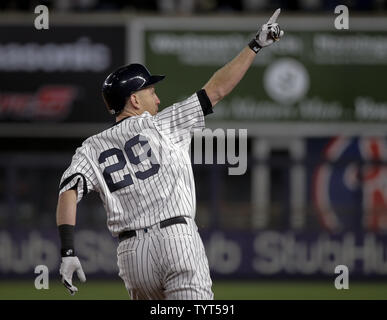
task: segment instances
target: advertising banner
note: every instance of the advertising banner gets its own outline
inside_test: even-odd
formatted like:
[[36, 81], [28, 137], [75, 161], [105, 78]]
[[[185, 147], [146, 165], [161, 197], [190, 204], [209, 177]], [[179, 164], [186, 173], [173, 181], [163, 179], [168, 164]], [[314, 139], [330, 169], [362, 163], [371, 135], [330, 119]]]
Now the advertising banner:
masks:
[[[363, 31], [359, 30], [339, 31], [334, 29], [333, 25], [327, 30], [317, 30], [309, 21], [302, 30], [293, 31], [284, 24], [285, 35], [281, 41], [260, 51], [241, 83], [223, 100], [216, 107], [216, 112], [207, 120], [278, 122], [282, 121], [309, 122], [387, 122], [387, 98], [384, 88], [384, 76], [387, 71], [387, 30]], [[225, 21], [222, 26], [219, 22], [216, 29], [203, 23], [201, 27], [190, 28], [190, 24], [170, 23], [174, 27], [163, 26], [160, 31], [155, 27], [144, 27], [144, 61], [153, 72], [167, 75], [166, 81], [157, 86], [163, 105], [169, 105], [201, 88], [209, 79], [215, 71], [227, 63], [245, 47], [253, 35], [252, 31], [236, 30]]]
[[[350, 277], [361, 278], [368, 278], [386, 276], [387, 272], [387, 258], [385, 253], [387, 249], [387, 236], [370, 233], [359, 234], [352, 232], [347, 232], [336, 234], [321, 233], [268, 231], [254, 232], [243, 231], [235, 232], [216, 230], [209, 230], [201, 232], [209, 261], [213, 278], [237, 278], [262, 279], [302, 277], [308, 278], [319, 277], [334, 277], [334, 270], [337, 265], [347, 265]], [[52, 276], [58, 275], [60, 259], [60, 254], [57, 230], [45, 231], [36, 230], [23, 233], [0, 230], [0, 275], [1, 279], [20, 277], [26, 278], [34, 276], [33, 271], [37, 265], [46, 265]], [[116, 253], [117, 241], [106, 232], [84, 229], [79, 229], [76, 234], [76, 249], [86, 275], [93, 277], [118, 277], [118, 271]]]
[[365, 232], [380, 232], [385, 233], [387, 229], [387, 194], [386, 183], [387, 173], [386, 169], [387, 153], [387, 142], [385, 138], [377, 137], [344, 137], [340, 136], [332, 138], [307, 139], [307, 152], [308, 156], [306, 169], [308, 173], [308, 199], [322, 228], [330, 232], [354, 231]]
[[125, 55], [125, 26], [101, 26], [95, 25], [51, 26], [49, 30], [39, 31], [32, 26], [3, 25], [0, 34], [0, 122], [41, 123], [107, 122], [109, 118], [101, 96], [101, 88], [103, 81], [111, 71], [124, 63]]

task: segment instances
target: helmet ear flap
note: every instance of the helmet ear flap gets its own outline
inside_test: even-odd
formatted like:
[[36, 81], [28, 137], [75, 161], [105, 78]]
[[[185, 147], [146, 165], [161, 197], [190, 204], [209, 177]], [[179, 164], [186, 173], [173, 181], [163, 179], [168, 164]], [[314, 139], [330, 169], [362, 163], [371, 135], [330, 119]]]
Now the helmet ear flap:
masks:
[[103, 93], [103, 99], [105, 103], [105, 105], [108, 111], [111, 115], [116, 115], [120, 113], [125, 107], [127, 99], [127, 97], [123, 96], [118, 93], [114, 92], [114, 90], [105, 90]]
[[113, 115], [117, 115], [121, 113], [125, 108], [127, 104], [128, 101], [131, 97], [134, 92], [128, 93], [130, 94], [126, 96], [121, 99], [120, 98], [119, 104], [116, 104], [120, 107], [116, 107], [111, 109], [107, 108], [109, 109], [109, 113]]

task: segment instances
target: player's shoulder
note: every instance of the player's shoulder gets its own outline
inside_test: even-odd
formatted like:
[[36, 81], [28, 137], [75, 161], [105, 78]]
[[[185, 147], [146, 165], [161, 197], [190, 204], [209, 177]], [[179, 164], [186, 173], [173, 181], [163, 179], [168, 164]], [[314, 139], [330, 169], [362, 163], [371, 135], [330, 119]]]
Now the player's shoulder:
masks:
[[104, 133], [107, 129], [104, 130], [99, 132], [86, 138], [87, 139], [83, 140], [80, 146], [78, 146], [75, 153], [77, 154], [84, 153], [90, 153], [92, 149], [94, 149], [97, 142], [98, 141], [100, 141], [102, 136], [104, 135]]
[[189, 109], [196, 106], [198, 107], [201, 106], [206, 109], [212, 106], [206, 93], [205, 89], [201, 89], [197, 91], [188, 96], [183, 97], [173, 104], [172, 107], [185, 109]]
[[198, 98], [197, 92], [194, 93], [188, 96], [183, 97], [176, 102], [175, 104], [179, 105], [184, 104], [191, 103], [195, 102]]
[[81, 145], [78, 146], [75, 151], [75, 156], [79, 156], [83, 154], [87, 154], [90, 153], [91, 141], [92, 141], [91, 138], [93, 137], [88, 137], [88, 138], [84, 140], [81, 144]]
[[151, 123], [152, 116], [149, 112], [145, 112], [140, 115], [136, 116], [132, 116], [126, 117], [112, 124], [105, 129], [89, 137], [83, 141], [82, 145], [88, 146], [92, 146], [92, 145], [97, 143], [99, 144], [101, 140], [107, 139], [111, 139], [111, 137], [116, 135], [120, 131], [125, 131], [129, 130], [132, 132], [138, 130]]
[[182, 106], [183, 107], [186, 106], [188, 107], [198, 102], [198, 96], [197, 92], [194, 93], [188, 96], [183, 96], [179, 98], [177, 102], [173, 103], [173, 104], [163, 108], [160, 112], [157, 113], [154, 117], [156, 120], [161, 117], [161, 118], [169, 114], [167, 113], [170, 112], [174, 110], [180, 110]]
[[144, 128], [151, 126], [152, 122], [152, 115], [147, 111], [146, 111], [142, 113], [142, 114], [134, 116], [129, 116], [120, 120], [116, 122], [106, 129], [98, 134], [97, 136], [109, 135], [115, 132], [120, 131], [128, 131], [133, 132], [140, 131]]

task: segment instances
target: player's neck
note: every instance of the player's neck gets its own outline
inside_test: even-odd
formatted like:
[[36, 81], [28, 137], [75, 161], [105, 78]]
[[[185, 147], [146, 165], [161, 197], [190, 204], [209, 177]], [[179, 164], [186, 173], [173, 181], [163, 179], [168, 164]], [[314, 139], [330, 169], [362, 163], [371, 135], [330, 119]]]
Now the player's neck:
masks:
[[140, 113], [135, 110], [131, 110], [127, 111], [125, 109], [123, 112], [119, 114], [116, 118], [116, 122], [121, 121], [123, 119], [128, 117], [140, 115], [142, 113]]

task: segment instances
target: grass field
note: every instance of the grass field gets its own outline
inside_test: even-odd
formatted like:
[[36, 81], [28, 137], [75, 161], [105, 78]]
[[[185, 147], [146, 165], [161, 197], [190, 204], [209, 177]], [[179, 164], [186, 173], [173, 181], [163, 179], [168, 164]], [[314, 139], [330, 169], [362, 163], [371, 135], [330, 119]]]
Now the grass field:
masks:
[[[340, 300], [344, 299], [365, 300], [387, 300], [387, 282], [373, 282], [369, 283], [361, 282], [350, 282], [348, 290], [338, 290], [334, 287], [333, 282], [324, 282], [302, 281], [295, 282], [275, 281], [256, 282], [216, 281], [213, 286], [214, 295], [216, 300], [281, 300], [285, 299], [296, 300]], [[64, 286], [56, 280], [51, 280], [49, 290], [39, 290], [35, 289], [33, 281], [0, 281], [0, 300], [23, 300], [27, 299], [38, 300], [73, 300], [77, 299], [86, 300], [119, 300], [128, 299], [128, 295], [122, 281], [103, 281], [91, 279], [86, 284], [74, 283], [78, 286], [79, 292], [74, 296], [70, 296]]]

